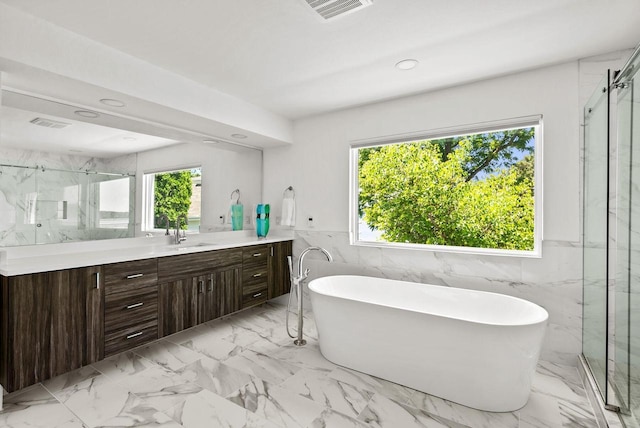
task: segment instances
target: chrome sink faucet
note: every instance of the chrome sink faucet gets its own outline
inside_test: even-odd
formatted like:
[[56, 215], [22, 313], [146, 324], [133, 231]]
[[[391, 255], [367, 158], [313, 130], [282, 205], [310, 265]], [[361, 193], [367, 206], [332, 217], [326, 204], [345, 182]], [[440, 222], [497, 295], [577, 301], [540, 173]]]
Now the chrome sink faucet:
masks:
[[180, 244], [181, 242], [186, 240], [186, 231], [181, 231], [180, 224], [181, 226], [181, 219], [184, 219], [185, 223], [185, 225], [188, 225], [188, 220], [186, 215], [184, 214], [179, 214], [176, 220], [175, 241], [176, 244]]

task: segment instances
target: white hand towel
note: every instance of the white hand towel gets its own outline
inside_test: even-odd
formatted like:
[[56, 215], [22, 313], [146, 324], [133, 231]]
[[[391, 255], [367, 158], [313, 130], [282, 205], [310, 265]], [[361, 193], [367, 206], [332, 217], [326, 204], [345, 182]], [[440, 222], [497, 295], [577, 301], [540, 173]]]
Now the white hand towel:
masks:
[[295, 199], [290, 196], [285, 196], [282, 203], [281, 224], [283, 226], [295, 226]]

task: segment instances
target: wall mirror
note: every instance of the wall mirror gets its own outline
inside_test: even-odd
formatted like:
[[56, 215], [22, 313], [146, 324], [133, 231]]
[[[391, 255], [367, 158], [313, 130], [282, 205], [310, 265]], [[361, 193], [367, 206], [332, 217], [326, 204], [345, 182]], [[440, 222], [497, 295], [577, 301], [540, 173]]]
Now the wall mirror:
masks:
[[[203, 157], [199, 151], [207, 150], [204, 156], [210, 164], [214, 158], [221, 157], [231, 170], [257, 169], [261, 173], [260, 164], [244, 165], [247, 159], [256, 164], [261, 157], [261, 150], [242, 148], [229, 156], [225, 151], [233, 151], [234, 147], [221, 147], [214, 150], [202, 144], [203, 135], [185, 130], [84, 108], [79, 106], [4, 87], [1, 92], [0, 119], [0, 247], [133, 237], [140, 234], [140, 185], [137, 180], [147, 168], [155, 168], [154, 158], [163, 158], [155, 163], [170, 162], [172, 156], [156, 152], [189, 142], [185, 147], [197, 157]], [[226, 226], [215, 221], [223, 214], [227, 200], [216, 201], [217, 195], [226, 194], [237, 182], [224, 183], [224, 176], [209, 174], [209, 180], [205, 183], [206, 173], [203, 169], [203, 183], [197, 182], [198, 187], [209, 187], [208, 196], [203, 192], [203, 216], [203, 222], [208, 224], [208, 231]], [[261, 192], [259, 183], [253, 178], [255, 189], [246, 189], [256, 195], [256, 202]], [[259, 152], [259, 157], [244, 152]], [[137, 159], [142, 155], [142, 167]]]

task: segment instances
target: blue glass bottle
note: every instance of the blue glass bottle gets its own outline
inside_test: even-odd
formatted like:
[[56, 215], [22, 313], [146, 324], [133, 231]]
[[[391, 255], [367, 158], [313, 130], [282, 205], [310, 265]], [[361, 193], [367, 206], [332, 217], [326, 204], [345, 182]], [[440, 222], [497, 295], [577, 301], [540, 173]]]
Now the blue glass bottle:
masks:
[[258, 204], [257, 209], [256, 228], [257, 236], [260, 238], [266, 237], [268, 233], [269, 229], [269, 224], [270, 204]]

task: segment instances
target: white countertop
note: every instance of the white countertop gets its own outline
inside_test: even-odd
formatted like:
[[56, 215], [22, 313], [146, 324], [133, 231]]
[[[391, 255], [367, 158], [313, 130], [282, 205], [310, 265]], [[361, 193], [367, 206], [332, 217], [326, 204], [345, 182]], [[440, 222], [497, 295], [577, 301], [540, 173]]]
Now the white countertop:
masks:
[[206, 233], [187, 235], [187, 240], [179, 244], [173, 243], [173, 236], [163, 236], [117, 239], [15, 247], [0, 248], [0, 275], [11, 276], [106, 264], [127, 261], [170, 256], [269, 243], [289, 240], [293, 240], [293, 231], [279, 231], [259, 240], [252, 229], [245, 231]]

